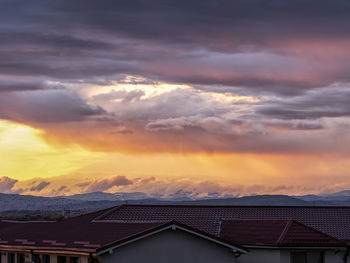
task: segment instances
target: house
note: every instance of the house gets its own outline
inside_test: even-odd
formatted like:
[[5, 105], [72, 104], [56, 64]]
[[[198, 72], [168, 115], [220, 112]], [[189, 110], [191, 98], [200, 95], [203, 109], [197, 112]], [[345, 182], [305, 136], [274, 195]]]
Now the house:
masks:
[[119, 206], [56, 222], [24, 222], [4, 221], [0, 222], [0, 263], [22, 263], [26, 262], [45, 263], [62, 263], [167, 262], [201, 262], [278, 263], [340, 263], [349, 262], [348, 250], [350, 238], [350, 207], [280, 207], [258, 206], [185, 206], [163, 205], [122, 205]]
[[[221, 224], [221, 230], [219, 236], [227, 240], [237, 240], [251, 251], [250, 253], [240, 259], [242, 263], [247, 262], [311, 262], [315, 263], [326, 262], [342, 262], [342, 258], [345, 254], [347, 250], [342, 248], [347, 246], [347, 244], [328, 235], [292, 219], [286, 220], [277, 220], [265, 219], [261, 220], [249, 219], [241, 220], [223, 220]], [[261, 258], [267, 258], [263, 261]]]

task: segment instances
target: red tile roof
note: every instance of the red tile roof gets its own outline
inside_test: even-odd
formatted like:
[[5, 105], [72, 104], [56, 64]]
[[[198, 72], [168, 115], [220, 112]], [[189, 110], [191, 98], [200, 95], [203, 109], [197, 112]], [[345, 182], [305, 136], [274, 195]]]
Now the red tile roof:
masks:
[[[95, 212], [60, 221], [56, 222], [18, 222], [4, 221], [0, 222], [0, 245], [5, 246], [21, 246], [28, 247], [32, 246], [44, 248], [64, 248], [78, 249], [81, 251], [93, 251], [97, 248], [109, 243], [146, 230], [157, 226], [161, 224], [160, 222], [156, 223], [133, 224], [133, 223], [118, 224], [102, 223], [90, 223], [94, 219], [110, 210], [106, 209]], [[26, 242], [21, 242], [20, 239], [27, 240]]]
[[[350, 208], [328, 207], [273, 207], [251, 206], [181, 206], [163, 205], [159, 206], [153, 205], [123, 205], [99, 211], [53, 223], [43, 222], [39, 223], [35, 222], [24, 223], [0, 222], [0, 247], [13, 246], [71, 249], [82, 251], [96, 251], [111, 243], [120, 241], [151, 230], [173, 221], [212, 236], [220, 237], [220, 230], [225, 229], [222, 233], [224, 240], [227, 236], [231, 242], [243, 243], [247, 241], [242, 236], [240, 227], [231, 226], [228, 222], [236, 222], [251, 228], [247, 234], [247, 239], [250, 233], [255, 233], [255, 228], [259, 228], [259, 233], [263, 234], [264, 229], [261, 225], [268, 224], [271, 232], [260, 242], [260, 237], [255, 236], [254, 242], [269, 245], [276, 244], [276, 236], [280, 237], [282, 231], [286, 229], [286, 223], [293, 219], [291, 226], [280, 244], [313, 246], [314, 244], [331, 246], [340, 244], [329, 236], [344, 240], [350, 240]], [[253, 224], [253, 220], [261, 222]], [[234, 227], [235, 232], [229, 227]]]
[[171, 225], [175, 225], [192, 232], [205, 237], [240, 249], [245, 250], [243, 247], [233, 241], [224, 239], [174, 221], [158, 221], [137, 223], [129, 222], [94, 222], [93, 219], [107, 211], [99, 211], [97, 212], [88, 214], [56, 222], [16, 222], [4, 221], [0, 222], [0, 247], [6, 247], [28, 249], [45, 249], [66, 250], [86, 252], [96, 252], [132, 239], [149, 233]]
[[235, 241], [245, 245], [265, 246], [288, 247], [343, 247], [347, 244], [328, 235], [309, 227], [294, 220], [223, 220], [221, 224], [220, 237], [229, 240], [235, 240]]
[[350, 207], [296, 207], [288, 206], [284, 207], [280, 206], [192, 206], [158, 205], [124, 205], [122, 206], [113, 208], [106, 213], [99, 216], [94, 220], [105, 222], [141, 222], [174, 220], [212, 234], [217, 234], [220, 220], [253, 219], [273, 219], [288, 220], [292, 219], [332, 236], [338, 239], [350, 241]]
[[7, 241], [3, 245], [20, 246], [27, 247], [54, 248], [60, 249], [60, 247], [65, 248], [77, 249], [83, 251], [94, 251], [99, 248], [111, 243], [128, 237], [154, 228], [164, 224], [164, 222], [152, 223], [92, 223], [88, 221], [80, 220], [65, 220], [60, 222], [48, 223], [0, 223], [0, 237], [1, 241]]
[[[139, 238], [158, 231], [163, 229], [167, 229], [170, 227], [174, 227], [191, 233], [205, 238], [212, 241], [239, 251], [245, 253], [247, 252], [246, 248], [242, 246], [231, 240], [225, 239], [219, 236], [212, 235], [194, 228], [192, 228], [186, 225], [179, 223], [175, 221], [170, 221], [165, 223], [164, 223], [157, 226], [136, 234], [127, 237], [116, 241], [98, 249], [97, 248], [97, 252], [104, 250], [107, 250], [116, 246]], [[119, 222], [114, 224], [120, 224]]]

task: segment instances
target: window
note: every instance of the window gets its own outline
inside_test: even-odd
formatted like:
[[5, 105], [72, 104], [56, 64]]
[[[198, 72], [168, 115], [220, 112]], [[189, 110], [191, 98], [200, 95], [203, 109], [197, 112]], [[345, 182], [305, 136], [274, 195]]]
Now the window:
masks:
[[24, 263], [25, 262], [25, 258], [24, 254], [20, 253], [18, 253], [17, 256], [17, 263]]
[[40, 256], [37, 254], [32, 254], [32, 262], [37, 263], [41, 263]]
[[323, 252], [291, 252], [291, 263], [324, 263], [324, 257]]
[[50, 263], [50, 255], [42, 255], [42, 263]]
[[70, 262], [68, 263], [78, 263], [78, 257], [70, 257]]
[[57, 263], [66, 263], [66, 256], [57, 256]]
[[6, 262], [11, 263], [15, 263], [15, 254], [13, 253], [8, 253], [8, 261]]

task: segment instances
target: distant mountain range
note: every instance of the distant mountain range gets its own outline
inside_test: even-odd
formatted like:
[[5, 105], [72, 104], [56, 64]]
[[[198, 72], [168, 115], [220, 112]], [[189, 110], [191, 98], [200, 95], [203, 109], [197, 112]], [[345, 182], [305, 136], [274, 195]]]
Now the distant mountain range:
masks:
[[178, 199], [151, 199], [145, 194], [140, 192], [130, 193], [111, 193], [97, 192], [67, 196], [51, 197], [42, 197], [26, 195], [10, 194], [0, 194], [0, 211], [6, 211], [25, 210], [29, 211], [40, 210], [46, 211], [63, 210], [69, 210], [73, 211], [80, 210], [96, 210], [126, 203], [131, 204], [163, 204], [186, 205], [270, 205], [293, 206], [350, 206], [350, 191], [343, 191], [341, 192], [325, 195], [309, 195], [299, 196], [277, 195], [261, 195], [240, 197], [192, 200], [188, 198]]

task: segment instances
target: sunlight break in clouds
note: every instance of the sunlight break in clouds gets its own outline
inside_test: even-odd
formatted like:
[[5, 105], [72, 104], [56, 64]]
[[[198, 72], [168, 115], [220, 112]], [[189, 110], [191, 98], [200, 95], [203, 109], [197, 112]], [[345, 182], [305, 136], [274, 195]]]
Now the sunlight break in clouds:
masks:
[[50, 177], [72, 172], [81, 167], [81, 162], [87, 162], [94, 154], [88, 152], [80, 147], [71, 147], [58, 148], [45, 143], [41, 137], [43, 132], [39, 130], [27, 126], [6, 121], [0, 121], [0, 153], [1, 159], [0, 157], [1, 176], [7, 176], [13, 178], [22, 180], [37, 177]]
[[127, 75], [120, 81], [114, 81], [110, 84], [99, 86], [85, 87], [82, 93], [88, 98], [94, 97], [103, 94], [107, 94], [113, 92], [124, 92], [128, 93], [137, 91], [142, 92], [140, 99], [147, 99], [161, 94], [170, 92], [177, 89], [183, 89], [190, 88], [190, 85], [170, 84], [172, 83], [157, 82], [150, 80], [137, 76]]
[[[204, 0], [166, 1], [152, 5], [143, 0], [125, 1], [116, 0], [103, 2], [92, 0], [58, 1], [42, 0], [34, 1], [6, 0], [0, 11], [0, 179], [1, 191], [41, 195], [56, 195], [90, 191], [92, 181], [108, 192], [136, 191], [163, 196], [220, 196], [259, 193], [300, 193], [327, 192], [349, 188], [350, 122], [350, 54], [349, 49], [350, 5], [342, 0], [278, 1], [252, 0], [248, 1]], [[140, 182], [150, 178], [147, 188]]]

